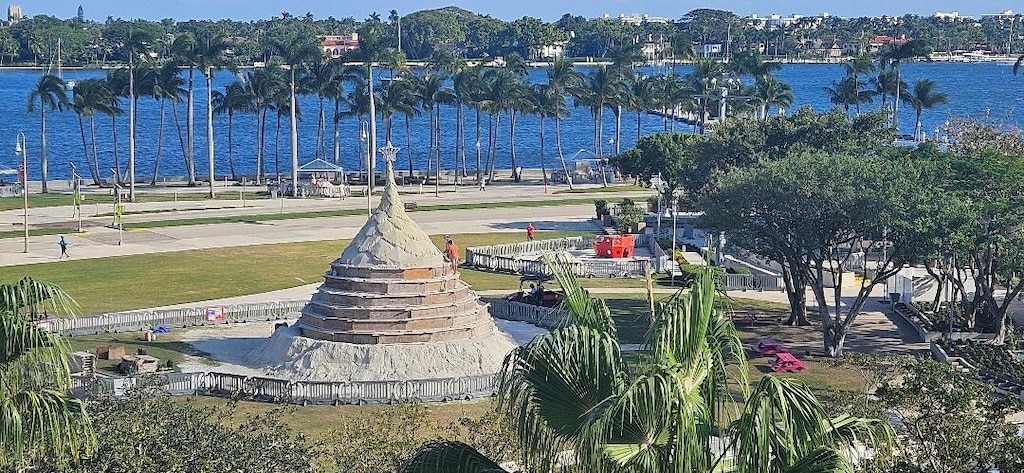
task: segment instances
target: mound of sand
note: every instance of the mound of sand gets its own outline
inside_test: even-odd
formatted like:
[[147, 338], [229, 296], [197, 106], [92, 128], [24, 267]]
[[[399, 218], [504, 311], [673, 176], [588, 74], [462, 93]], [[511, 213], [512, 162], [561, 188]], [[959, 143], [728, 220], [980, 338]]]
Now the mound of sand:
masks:
[[361, 345], [312, 339], [301, 336], [298, 328], [293, 326], [276, 330], [271, 337], [250, 350], [243, 359], [245, 365], [261, 367], [270, 376], [293, 379], [333, 381], [388, 381], [461, 377], [498, 372], [507, 353], [518, 345], [511, 338], [498, 331], [473, 339], [445, 342], [380, 345]]

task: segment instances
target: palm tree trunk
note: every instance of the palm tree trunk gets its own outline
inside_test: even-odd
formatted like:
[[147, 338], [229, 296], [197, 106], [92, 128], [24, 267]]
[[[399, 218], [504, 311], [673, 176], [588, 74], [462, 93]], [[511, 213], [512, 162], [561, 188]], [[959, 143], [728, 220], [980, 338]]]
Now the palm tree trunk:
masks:
[[324, 146], [325, 142], [325, 134], [326, 126], [324, 110], [324, 96], [319, 96], [319, 105], [318, 124], [316, 140], [316, 148], [315, 157], [320, 158], [326, 158], [326, 151]]
[[294, 67], [290, 69], [291, 74], [290, 89], [290, 116], [291, 146], [291, 168], [292, 193], [293, 197], [298, 197], [298, 148], [297, 120], [296, 111], [296, 91]]
[[215, 198], [214, 181], [215, 183], [215, 166], [214, 162], [215, 156], [213, 126], [212, 82], [212, 70], [208, 68], [203, 72], [206, 79], [206, 91], [207, 101], [206, 105], [207, 119], [207, 150], [208, 158], [209, 184], [209, 196], [211, 199]]
[[137, 99], [134, 86], [134, 64], [133, 62], [134, 54], [129, 54], [129, 103], [130, 107], [129, 112], [129, 154], [128, 167], [127, 171], [129, 180], [129, 202], [135, 202], [135, 147], [136, 117]]
[[543, 113], [539, 117], [540, 123], [540, 154], [539, 159], [542, 172], [542, 178], [545, 193], [547, 193], [548, 187], [548, 180], [545, 162], [545, 133], [544, 126], [545, 122]]
[[511, 165], [512, 171], [512, 177], [515, 177], [515, 171], [517, 167], [517, 163], [515, 151], [515, 144], [514, 140], [515, 132], [515, 127], [517, 112], [515, 109], [512, 109], [510, 115], [510, 134], [509, 138], [510, 148]]
[[410, 179], [410, 183], [414, 172], [414, 166], [412, 149], [411, 132], [411, 122], [409, 114], [405, 114], [406, 143], [407, 156], [408, 162], [408, 175]]
[[896, 70], [896, 91], [894, 95], [893, 127], [896, 129], [897, 135], [899, 135], [899, 111], [901, 87], [901, 68], [899, 67], [899, 63], [897, 63]]
[[921, 111], [916, 111], [916, 119], [914, 132], [914, 136], [915, 140], [919, 140], [922, 131], [921, 116], [922, 115]]
[[436, 146], [435, 155], [435, 197], [439, 197], [440, 167], [441, 144], [440, 123], [440, 104], [438, 104], [436, 108], [435, 128], [434, 129]]
[[573, 188], [572, 177], [569, 173], [563, 153], [562, 149], [560, 129], [560, 118], [556, 116], [555, 119], [556, 145], [560, 160], [565, 174], [565, 178], [570, 190], [574, 189]]
[[229, 111], [228, 114], [228, 152], [229, 168], [233, 181], [237, 181], [237, 177], [233, 161], [233, 112]]
[[457, 122], [458, 148], [461, 154], [462, 170], [462, 178], [468, 177], [465, 148], [464, 117], [464, 112], [462, 104], [460, 100], [457, 105]]
[[118, 145], [117, 129], [116, 124], [116, 115], [111, 115], [112, 121], [112, 128], [113, 150], [113, 161], [115, 173], [115, 178], [117, 183], [120, 184], [122, 180], [120, 172], [119, 160]]
[[257, 115], [258, 120], [257, 127], [257, 151], [255, 176], [256, 184], [259, 185], [263, 181], [264, 173], [264, 153], [265, 135], [266, 109], [262, 108]]
[[281, 115], [279, 112], [277, 115], [276, 133], [275, 140], [275, 170], [276, 180], [280, 186], [280, 179], [281, 175], [280, 170], [280, 165], [279, 154], [280, 148], [279, 146], [281, 130]]
[[[77, 114], [78, 121], [83, 148], [84, 154], [89, 162], [89, 168], [91, 173], [93, 171], [93, 167], [91, 162], [90, 155], [88, 149], [88, 145], [84, 125], [84, 121], [81, 114]], [[97, 174], [93, 173], [93, 181], [98, 184]]]
[[194, 110], [194, 66], [189, 65], [188, 86], [187, 113], [186, 134], [187, 132], [187, 144], [186, 161], [188, 176], [188, 186], [193, 187], [197, 185], [196, 178], [194, 143], [194, 129], [195, 125]]
[[853, 76], [855, 88], [855, 92], [858, 98], [858, 101], [855, 108], [856, 110], [856, 114], [860, 116], [860, 101], [859, 99], [860, 95], [859, 82], [859, 78], [855, 68]]
[[476, 178], [478, 183], [480, 182], [482, 177], [481, 172], [481, 151], [480, 147], [481, 137], [481, 116], [480, 109], [476, 107], [476, 140], [475, 144], [476, 152]]
[[638, 109], [637, 112], [637, 117], [636, 140], [638, 143], [641, 137], [641, 116], [642, 110]]
[[98, 147], [96, 133], [95, 115], [90, 115], [90, 124], [91, 134], [92, 152], [91, 167], [92, 165], [91, 173], [94, 179], [94, 184], [99, 185], [101, 178], [98, 161]]
[[334, 158], [334, 164], [339, 166], [340, 160], [340, 144], [339, 121], [338, 116], [340, 112], [340, 107], [339, 100], [334, 100], [333, 134]]
[[177, 133], [184, 163], [186, 167], [187, 174], [190, 180], [190, 185], [194, 185], [194, 173], [192, 173], [192, 168], [190, 164], [189, 158], [186, 145], [186, 138], [182, 131], [176, 104], [172, 103], [172, 117], [175, 123], [175, 126]]
[[621, 127], [621, 123], [622, 109], [621, 105], [616, 105], [615, 116], [616, 121], [615, 126], [615, 151], [616, 155], [620, 155]]
[[165, 100], [160, 98], [158, 134], [157, 145], [157, 149], [154, 158], [153, 177], [152, 175], [151, 185], [156, 185], [159, 174], [159, 166], [162, 153], [165, 118]]
[[497, 136], [500, 124], [500, 113], [495, 114], [494, 127], [493, 152], [490, 157], [489, 168], [489, 179], [493, 181], [495, 177], [495, 170], [497, 158], [497, 146], [498, 136]]

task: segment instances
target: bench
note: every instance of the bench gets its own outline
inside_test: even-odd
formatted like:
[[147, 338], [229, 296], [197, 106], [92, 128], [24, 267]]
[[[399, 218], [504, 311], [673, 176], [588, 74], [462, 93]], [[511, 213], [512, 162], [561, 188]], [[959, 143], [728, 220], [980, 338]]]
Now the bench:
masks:
[[794, 373], [801, 372], [805, 369], [805, 365], [798, 359], [789, 352], [780, 352], [775, 355], [775, 360], [769, 364], [772, 370], [778, 373], [786, 372], [790, 372]]
[[404, 205], [404, 210], [409, 211], [416, 211], [418, 208], [418, 204], [415, 202], [405, 202]]

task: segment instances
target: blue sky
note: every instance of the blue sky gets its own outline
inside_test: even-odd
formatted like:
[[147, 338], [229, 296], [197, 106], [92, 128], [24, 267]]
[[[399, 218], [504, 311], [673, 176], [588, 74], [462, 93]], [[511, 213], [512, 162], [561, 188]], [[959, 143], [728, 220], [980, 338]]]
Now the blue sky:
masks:
[[361, 20], [375, 10], [384, 14], [392, 8], [404, 13], [424, 9], [453, 5], [505, 19], [513, 19], [528, 15], [553, 20], [568, 12], [593, 18], [603, 14], [640, 13], [677, 18], [690, 9], [710, 7], [731, 10], [743, 15], [754, 13], [765, 15], [773, 13], [814, 15], [825, 11], [842, 16], [900, 15], [906, 13], [930, 14], [936, 11], [959, 11], [962, 15], [979, 16], [984, 13], [998, 12], [1014, 6], [1011, 0], [936, 0], [906, 1], [880, 0], [843, 1], [779, 0], [772, 1], [742, 0], [720, 0], [714, 3], [683, 0], [573, 0], [566, 1], [536, 0], [393, 0], [385, 2], [329, 0], [82, 0], [16, 0], [21, 4], [26, 15], [47, 14], [65, 18], [74, 16], [78, 5], [83, 5], [87, 18], [101, 20], [107, 17], [158, 19], [167, 18], [182, 19], [228, 18], [239, 19], [268, 18], [284, 11], [300, 16], [310, 11], [318, 17], [333, 16], [339, 18], [351, 16]]

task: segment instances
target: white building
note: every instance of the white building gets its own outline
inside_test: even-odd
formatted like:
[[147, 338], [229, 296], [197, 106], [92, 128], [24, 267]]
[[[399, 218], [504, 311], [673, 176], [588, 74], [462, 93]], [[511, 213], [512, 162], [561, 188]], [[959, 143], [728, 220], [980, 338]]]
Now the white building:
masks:
[[563, 57], [565, 56], [565, 48], [569, 42], [566, 41], [559, 41], [554, 43], [545, 45], [533, 46], [530, 47], [530, 54], [531, 58], [540, 60], [545, 59], [551, 59]]
[[707, 43], [700, 45], [699, 51], [702, 57], [709, 57], [720, 56], [723, 52], [723, 45], [720, 43]]
[[634, 14], [631, 15], [619, 14], [618, 18], [618, 22], [635, 25], [640, 25], [646, 23], [654, 23], [665, 24], [673, 22], [669, 18], [652, 16], [645, 14]]
[[324, 54], [330, 57], [338, 57], [347, 52], [359, 49], [358, 33], [353, 33], [350, 35], [328, 35], [323, 37], [321, 45]]
[[1004, 18], [1012, 18], [1021, 14], [1016, 13], [1012, 10], [1007, 9], [1001, 12], [1002, 13], [997, 13], [983, 14], [981, 18], [982, 20], [987, 19], [996, 19], [996, 20]]
[[958, 11], [946, 12], [936, 11], [933, 16], [938, 19], [952, 21], [959, 19], [961, 17]]
[[8, 13], [7, 17], [8, 25], [13, 25], [17, 23], [23, 19], [23, 15], [22, 10], [20, 5], [16, 4], [10, 4], [7, 11]]

